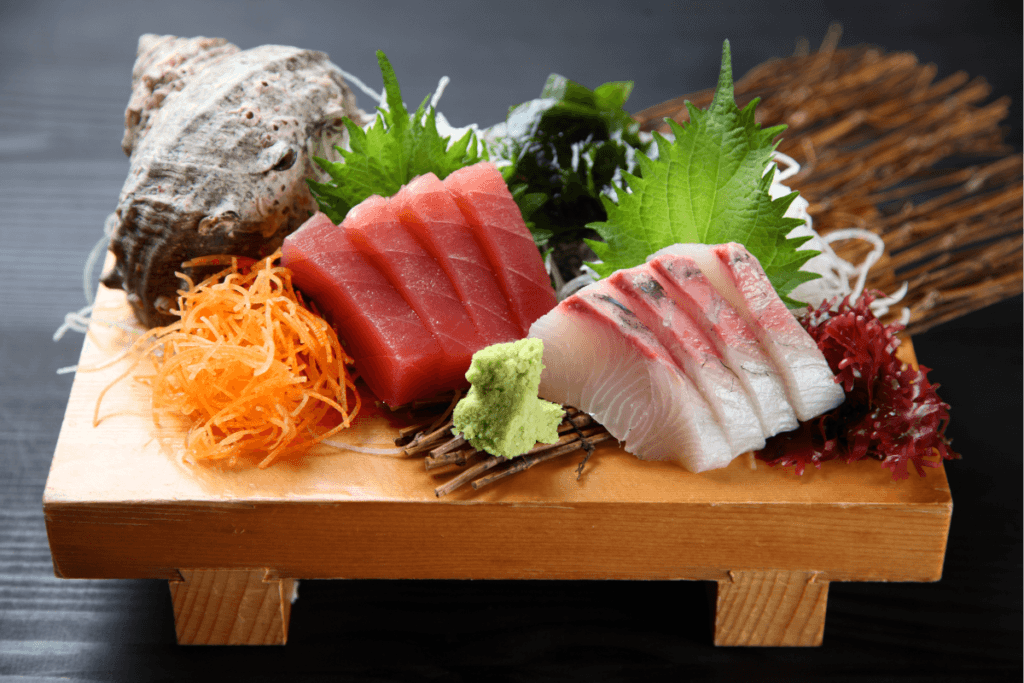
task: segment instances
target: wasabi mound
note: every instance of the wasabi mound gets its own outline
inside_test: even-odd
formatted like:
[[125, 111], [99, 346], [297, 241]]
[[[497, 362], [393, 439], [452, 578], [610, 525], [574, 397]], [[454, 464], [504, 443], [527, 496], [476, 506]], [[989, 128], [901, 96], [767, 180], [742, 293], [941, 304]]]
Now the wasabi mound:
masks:
[[543, 344], [541, 339], [527, 338], [513, 342], [494, 344], [474, 353], [466, 378], [472, 385], [468, 393], [455, 407], [453, 417], [453, 433], [462, 435], [474, 447], [492, 454], [510, 459], [528, 452], [537, 442], [554, 443], [558, 440], [557, 428], [565, 414], [561, 406], [539, 398], [538, 391], [543, 366], [542, 362]]

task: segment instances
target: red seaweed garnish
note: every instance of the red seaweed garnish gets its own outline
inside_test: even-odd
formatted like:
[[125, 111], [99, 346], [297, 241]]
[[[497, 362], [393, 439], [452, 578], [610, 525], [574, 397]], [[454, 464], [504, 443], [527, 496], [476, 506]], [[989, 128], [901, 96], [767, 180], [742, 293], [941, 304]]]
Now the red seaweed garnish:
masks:
[[[840, 458], [849, 463], [868, 457], [877, 459], [892, 472], [893, 481], [908, 478], [911, 463], [920, 476], [925, 476], [924, 467], [937, 467], [943, 459], [959, 459], [959, 455], [949, 448], [950, 442], [945, 436], [949, 406], [940, 400], [936, 392], [939, 385], [930, 383], [926, 376], [930, 369], [923, 366], [916, 370], [894, 356], [900, 341], [896, 336], [904, 327], [899, 324], [883, 325], [869, 308], [880, 293], [870, 291], [851, 304], [848, 296], [835, 309], [829, 301], [816, 308], [810, 307], [800, 322], [817, 343], [846, 394], [846, 400], [835, 409], [800, 424], [796, 430], [773, 436], [756, 456], [772, 465], [793, 466], [797, 474], [802, 474], [806, 466]], [[932, 460], [936, 450], [941, 458]]]

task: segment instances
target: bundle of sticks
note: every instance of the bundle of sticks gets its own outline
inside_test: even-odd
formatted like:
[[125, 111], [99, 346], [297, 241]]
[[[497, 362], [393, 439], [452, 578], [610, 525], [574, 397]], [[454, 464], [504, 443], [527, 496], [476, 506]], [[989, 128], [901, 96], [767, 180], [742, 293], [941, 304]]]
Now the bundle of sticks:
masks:
[[[736, 100], [741, 107], [758, 96], [757, 119], [763, 125], [787, 124], [779, 149], [802, 165], [800, 172], [785, 182], [807, 200], [815, 230], [820, 234], [854, 226], [875, 232], [885, 242], [885, 256], [871, 271], [865, 286], [892, 294], [906, 281], [909, 292], [900, 305], [911, 310], [907, 334], [914, 334], [1017, 294], [1022, 291], [1022, 157], [1005, 144], [1000, 122], [1008, 115], [1009, 97], [989, 101], [992, 89], [984, 80], [959, 72], [936, 81], [937, 69], [906, 52], [887, 53], [871, 45], [839, 49], [840, 28], [833, 25], [818, 52], [809, 53], [804, 42], [791, 57], [772, 60], [755, 67], [735, 83]], [[681, 123], [689, 119], [685, 101], [705, 109], [713, 98], [713, 89], [687, 94], [635, 114], [643, 129], [667, 132], [666, 117]], [[832, 244], [838, 256], [857, 264], [871, 248], [865, 242], [850, 240]]]
[[594, 446], [611, 438], [610, 434], [589, 415], [571, 406], [564, 406], [565, 415], [558, 429], [559, 440], [552, 444], [539, 443], [527, 453], [513, 459], [492, 455], [474, 448], [462, 436], [452, 436], [453, 423], [451, 416], [453, 409], [462, 396], [462, 392], [455, 392], [448, 403], [447, 409], [439, 415], [425, 422], [400, 430], [395, 442], [407, 456], [422, 456], [427, 472], [451, 466], [465, 467], [458, 475], [435, 489], [435, 495], [442, 497], [468, 484], [475, 490], [523, 471], [541, 462], [582, 450], [586, 453], [577, 470], [577, 477], [581, 475]]

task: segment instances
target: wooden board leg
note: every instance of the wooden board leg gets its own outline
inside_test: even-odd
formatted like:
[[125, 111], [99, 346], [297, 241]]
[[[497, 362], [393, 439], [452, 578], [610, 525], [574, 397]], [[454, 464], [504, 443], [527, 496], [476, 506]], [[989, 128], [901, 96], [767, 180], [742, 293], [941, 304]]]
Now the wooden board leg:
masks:
[[246, 570], [200, 569], [179, 569], [183, 581], [169, 581], [178, 643], [190, 645], [282, 645], [286, 643], [292, 601], [295, 589], [295, 579], [272, 578], [265, 568]]
[[771, 571], [741, 571], [729, 572], [730, 579], [718, 581], [715, 612], [714, 643], [719, 646], [817, 646], [822, 644], [829, 581], [820, 579], [817, 572]]

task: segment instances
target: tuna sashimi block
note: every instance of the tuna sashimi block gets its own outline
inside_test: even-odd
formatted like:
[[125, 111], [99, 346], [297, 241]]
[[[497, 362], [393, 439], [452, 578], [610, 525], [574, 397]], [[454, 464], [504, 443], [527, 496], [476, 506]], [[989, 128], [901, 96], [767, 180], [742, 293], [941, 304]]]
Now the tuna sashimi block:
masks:
[[492, 268], [465, 217], [441, 181], [431, 172], [413, 180], [391, 200], [391, 204], [402, 223], [444, 271], [486, 345], [516, 340], [522, 337], [522, 332], [512, 319], [509, 304], [499, 286]]
[[294, 281], [304, 294], [315, 301], [328, 320], [340, 333], [361, 377], [379, 398], [393, 405], [405, 403], [413, 397], [433, 393], [442, 355], [440, 347], [412, 309], [369, 259], [357, 249], [342, 228], [332, 223], [324, 213], [317, 213], [286, 239], [282, 249], [282, 265], [292, 270]]
[[375, 195], [351, 209], [339, 227], [319, 213], [283, 241], [282, 263], [293, 270], [295, 284], [327, 314], [371, 391], [392, 407], [447, 390], [469, 386], [465, 376], [474, 352], [492, 344], [524, 338], [530, 324], [557, 303], [540, 254], [501, 175], [492, 164], [486, 163], [452, 173], [444, 183], [431, 174], [412, 181], [389, 200]]
[[531, 324], [554, 307], [557, 300], [538, 250], [517, 206], [501, 174], [493, 164], [486, 161], [454, 171], [444, 181], [445, 186], [468, 221], [497, 278], [500, 287], [510, 305], [513, 318], [525, 337]]
[[678, 461], [685, 468], [694, 472], [725, 467], [735, 456], [709, 404], [648, 328], [638, 321], [632, 313], [604, 291], [604, 283], [598, 282], [567, 298], [531, 326], [530, 336], [542, 339], [544, 344], [544, 365], [538, 394], [545, 399], [578, 407], [590, 413], [630, 452], [642, 459]]
[[389, 200], [372, 195], [351, 210], [341, 224], [348, 237], [371, 262], [416, 314], [428, 332], [440, 346], [442, 356], [438, 365], [436, 381], [439, 387], [457, 387], [463, 384], [474, 352], [485, 346], [447, 274], [416, 238], [402, 225]]
[[798, 419], [807, 420], [838, 406], [846, 398], [843, 390], [836, 382], [827, 361], [812, 338], [802, 327], [778, 296], [756, 258], [737, 242], [718, 245], [683, 244], [667, 247], [655, 254], [677, 254], [691, 257], [719, 293], [727, 300], [752, 328], [783, 379], [788, 399]]

